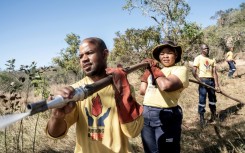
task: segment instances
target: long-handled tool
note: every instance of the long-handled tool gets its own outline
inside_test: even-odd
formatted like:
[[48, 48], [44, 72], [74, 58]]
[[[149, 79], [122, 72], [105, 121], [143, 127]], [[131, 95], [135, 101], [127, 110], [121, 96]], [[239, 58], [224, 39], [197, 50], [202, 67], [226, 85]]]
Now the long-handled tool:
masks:
[[[73, 97], [73, 99], [64, 99], [62, 96], [58, 95], [54, 97], [54, 99], [48, 102], [44, 100], [38, 102], [30, 103], [27, 106], [27, 112], [18, 114], [11, 114], [3, 116], [0, 116], [0, 130], [5, 128], [10, 125], [28, 116], [43, 112], [49, 109], [55, 108], [59, 108], [65, 106], [68, 102], [73, 101], [83, 100], [87, 98], [89, 96], [103, 88], [112, 83], [112, 75], [110, 75], [92, 84], [83, 86], [80, 87], [75, 89], [75, 93]], [[140, 68], [144, 68], [149, 67], [149, 63], [138, 63], [140, 64], [132, 65], [134, 66], [124, 68], [124, 71], [128, 74]]]
[[212, 89], [216, 91], [216, 92], [221, 94], [233, 100], [242, 104], [245, 104], [243, 101], [242, 103], [242, 101], [230, 96], [222, 91], [219, 91], [211, 86], [208, 85], [198, 81], [191, 79], [188, 80], [191, 82], [196, 83], [201, 85]]
[[[48, 102], [46, 102], [46, 100], [41, 101], [29, 104], [27, 106], [28, 111], [30, 111], [30, 115], [33, 115], [37, 113], [45, 111], [49, 109], [58, 108], [60, 108], [64, 106], [70, 101], [76, 101], [85, 99], [97, 91], [103, 88], [112, 83], [112, 75], [110, 75], [92, 84], [87, 85], [79, 87], [75, 89], [75, 93], [72, 99], [64, 99], [62, 96], [58, 95], [54, 97], [54, 99]], [[147, 67], [149, 66], [149, 63], [144, 63], [146, 62], [142, 63], [141, 63], [134, 65], [133, 66], [124, 68], [124, 70], [127, 74], [132, 72], [140, 68]]]

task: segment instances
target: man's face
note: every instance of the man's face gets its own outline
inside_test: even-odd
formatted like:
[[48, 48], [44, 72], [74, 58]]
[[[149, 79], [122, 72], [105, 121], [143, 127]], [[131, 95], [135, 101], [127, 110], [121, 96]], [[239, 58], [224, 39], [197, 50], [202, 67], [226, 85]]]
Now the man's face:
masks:
[[210, 55], [209, 54], [209, 47], [207, 46], [202, 46], [201, 50], [202, 48], [202, 54], [206, 56]]
[[89, 41], [85, 41], [80, 45], [79, 49], [80, 53], [79, 52], [80, 63], [81, 67], [86, 75], [87, 76], [91, 77], [95, 76], [99, 76], [103, 74], [105, 72], [106, 64], [106, 60], [108, 51], [105, 49], [104, 51], [98, 50], [100, 49], [93, 44], [88, 42]]

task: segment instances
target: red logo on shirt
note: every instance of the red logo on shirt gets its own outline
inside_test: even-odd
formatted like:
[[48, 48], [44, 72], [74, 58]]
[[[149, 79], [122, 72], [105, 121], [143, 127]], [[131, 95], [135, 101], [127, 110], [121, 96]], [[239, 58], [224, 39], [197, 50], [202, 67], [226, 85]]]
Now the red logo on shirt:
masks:
[[210, 69], [210, 65], [208, 61], [209, 60], [206, 60], [204, 65], [208, 71]]
[[101, 100], [99, 95], [97, 93], [97, 96], [92, 99], [92, 115], [96, 116], [97, 118], [102, 112], [102, 105]]
[[102, 141], [104, 134], [104, 130], [105, 124], [104, 122], [105, 120], [109, 115], [111, 108], [108, 108], [105, 113], [104, 111], [102, 114], [102, 109], [103, 107], [102, 102], [99, 95], [97, 93], [96, 97], [92, 98], [92, 108], [91, 113], [87, 107], [85, 107], [85, 111], [87, 116], [88, 122], [88, 137], [89, 137], [93, 140], [97, 140]]

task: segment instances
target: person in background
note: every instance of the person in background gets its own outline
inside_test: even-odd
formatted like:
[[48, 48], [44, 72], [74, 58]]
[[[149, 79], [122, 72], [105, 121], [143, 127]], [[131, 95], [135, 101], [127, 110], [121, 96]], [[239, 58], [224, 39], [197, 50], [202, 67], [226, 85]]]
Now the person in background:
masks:
[[[184, 66], [177, 66], [176, 63], [180, 62], [182, 53], [181, 47], [176, 45], [173, 41], [164, 41], [163, 43], [157, 46], [153, 50], [152, 55], [155, 60], [151, 59], [146, 59], [142, 61], [146, 62], [150, 62], [150, 67], [144, 73], [141, 77], [140, 95], [144, 95], [144, 99], [143, 103], [144, 109], [143, 113], [144, 119], [144, 125], [141, 134], [144, 149], [145, 153], [179, 153], [180, 151], [181, 128], [183, 115], [181, 107], [178, 105], [181, 92], [188, 87], [189, 81], [187, 68]], [[161, 70], [158, 66], [158, 62], [164, 66]]]
[[228, 78], [233, 78], [233, 75], [236, 70], [235, 64], [236, 64], [235, 60], [234, 59], [233, 51], [233, 47], [230, 47], [228, 52], [227, 52], [225, 57], [227, 64], [228, 62], [229, 68]]
[[[193, 65], [192, 73], [196, 80], [200, 82], [204, 83], [214, 88], [218, 91], [220, 91], [219, 85], [217, 72], [216, 69], [216, 63], [214, 59], [210, 59], [209, 56], [209, 46], [206, 44], [201, 44], [200, 48], [201, 50], [201, 54], [196, 57], [195, 57]], [[209, 104], [209, 106], [211, 113], [211, 117], [209, 121], [210, 123], [214, 121], [216, 117], [216, 104], [217, 100], [216, 97], [215, 90], [201, 85], [199, 85], [199, 97], [198, 112], [200, 116], [200, 126], [203, 128], [205, 124], [204, 113], [205, 115], [206, 97], [208, 93]]]
[[73, 98], [75, 88], [93, 83], [102, 79], [109, 75], [113, 75], [113, 85], [109, 85], [100, 90], [83, 100], [76, 102], [70, 102], [62, 108], [58, 108], [52, 109], [52, 112], [46, 128], [46, 132], [48, 136], [54, 139], [63, 138], [67, 133], [69, 128], [74, 124], [76, 124], [76, 140], [75, 153], [127, 153], [132, 152], [128, 139], [139, 135], [143, 125], [143, 116], [142, 118], [143, 107], [137, 103], [130, 90], [130, 86], [125, 72], [120, 68], [107, 68], [107, 58], [109, 52], [103, 40], [102, 39], [94, 37], [84, 39], [80, 45], [79, 50], [80, 65], [86, 75], [86, 77], [74, 84], [61, 89], [58, 94], [67, 99]]
[[123, 68], [123, 65], [119, 63], [117, 64], [117, 68]]

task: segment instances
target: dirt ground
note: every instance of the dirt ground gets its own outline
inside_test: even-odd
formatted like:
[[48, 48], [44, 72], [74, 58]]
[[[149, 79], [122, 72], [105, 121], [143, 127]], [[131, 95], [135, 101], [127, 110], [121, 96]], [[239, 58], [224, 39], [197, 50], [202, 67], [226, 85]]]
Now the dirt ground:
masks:
[[[237, 70], [234, 74], [234, 78], [230, 80], [227, 76], [228, 72], [228, 64], [225, 62], [219, 63], [217, 64], [220, 87], [223, 94], [219, 93], [216, 93], [217, 99], [217, 119], [215, 123], [210, 124], [206, 124], [205, 128], [201, 129], [199, 125], [199, 114], [197, 113], [198, 99], [198, 85], [194, 83], [190, 83], [189, 87], [184, 91], [180, 105], [182, 106], [183, 110], [184, 117], [183, 121], [182, 134], [182, 152], [190, 152], [191, 148], [192, 152], [200, 152], [211, 153], [216, 152], [220, 153], [233, 152], [239, 152], [237, 153], [245, 152], [245, 106], [244, 108], [245, 100], [244, 94], [245, 90], [245, 60], [244, 56], [239, 56], [244, 58], [236, 59], [236, 66]], [[207, 121], [210, 117], [210, 111], [208, 107], [208, 101], [207, 99], [205, 118]], [[191, 79], [193, 77], [190, 75]]]

